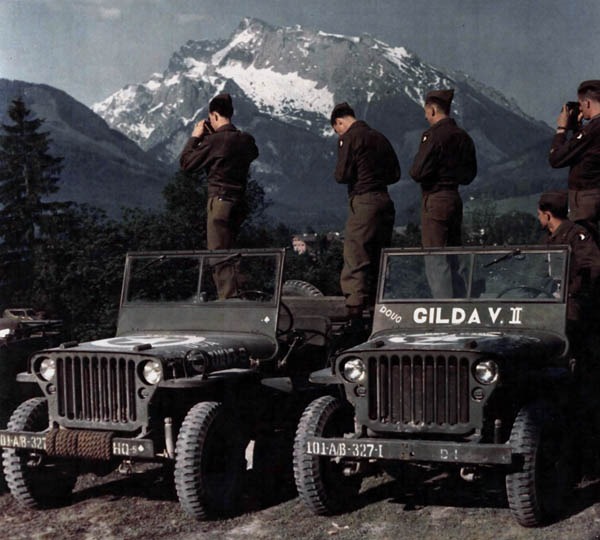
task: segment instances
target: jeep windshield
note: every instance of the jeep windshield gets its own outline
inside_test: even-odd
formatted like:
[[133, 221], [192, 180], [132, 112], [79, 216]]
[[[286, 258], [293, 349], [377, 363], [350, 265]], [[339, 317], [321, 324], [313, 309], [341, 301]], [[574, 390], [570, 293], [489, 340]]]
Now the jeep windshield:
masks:
[[269, 305], [275, 305], [281, 277], [281, 252], [255, 253], [241, 251], [221, 253], [217, 252], [133, 254], [128, 255], [122, 304], [179, 304], [238, 303], [258, 302]]
[[554, 303], [563, 301], [567, 254], [565, 249], [510, 248], [504, 249], [477, 248], [466, 250], [434, 250], [422, 252], [390, 250], [384, 255], [382, 281], [380, 285], [380, 301], [421, 300], [491, 301], [498, 302], [517, 300]]

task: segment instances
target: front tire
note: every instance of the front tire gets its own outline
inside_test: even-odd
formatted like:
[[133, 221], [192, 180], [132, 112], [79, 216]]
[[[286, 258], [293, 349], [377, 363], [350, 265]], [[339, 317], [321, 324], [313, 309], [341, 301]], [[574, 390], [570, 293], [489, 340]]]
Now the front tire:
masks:
[[324, 456], [306, 454], [307, 439], [314, 437], [338, 437], [354, 431], [352, 409], [333, 396], [324, 396], [312, 402], [303, 413], [297, 431], [294, 447], [294, 472], [297, 490], [301, 499], [314, 513], [322, 515], [337, 513], [351, 506], [359, 492], [362, 479], [358, 475], [346, 476], [343, 471], [347, 465], [342, 461], [336, 461]]
[[236, 508], [240, 493], [246, 464], [244, 454], [247, 442], [236, 425], [226, 413], [222, 404], [218, 402], [200, 402], [190, 409], [182, 425], [177, 438], [175, 468], [175, 486], [180, 503], [187, 514], [197, 519], [206, 519], [213, 516], [232, 513]]
[[[3, 466], [6, 482], [13, 497], [23, 506], [29, 508], [39, 508], [64, 502], [71, 494], [77, 479], [76, 469], [73, 463], [49, 458], [45, 455], [26, 450], [20, 450], [12, 448], [4, 448], [2, 452]], [[8, 430], [13, 431], [43, 432], [49, 425], [48, 407], [46, 398], [34, 398], [22, 403], [13, 413], [8, 424]]]
[[506, 476], [506, 489], [509, 506], [513, 516], [518, 523], [526, 527], [540, 526], [554, 519], [560, 515], [565, 497], [571, 486], [570, 461], [572, 454], [570, 441], [564, 425], [564, 420], [561, 414], [547, 402], [536, 402], [521, 409], [514, 423], [510, 438], [510, 444], [514, 452], [523, 457], [523, 463], [521, 469]]

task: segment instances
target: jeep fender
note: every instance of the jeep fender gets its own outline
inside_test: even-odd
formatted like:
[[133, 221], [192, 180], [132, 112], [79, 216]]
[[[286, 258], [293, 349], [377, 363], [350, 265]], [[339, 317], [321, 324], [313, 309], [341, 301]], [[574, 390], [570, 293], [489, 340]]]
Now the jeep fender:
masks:
[[330, 385], [336, 385], [340, 383], [337, 378], [333, 372], [332, 368], [326, 368], [311, 373], [309, 376], [309, 381], [315, 384]]

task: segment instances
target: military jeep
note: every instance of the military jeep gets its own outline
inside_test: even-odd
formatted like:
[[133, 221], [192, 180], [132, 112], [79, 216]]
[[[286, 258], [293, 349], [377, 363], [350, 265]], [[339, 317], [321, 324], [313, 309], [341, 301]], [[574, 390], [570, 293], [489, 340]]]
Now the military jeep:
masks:
[[[28, 371], [19, 375], [18, 381], [38, 385], [44, 396], [23, 402], [13, 413], [7, 430], [0, 432], [4, 470], [11, 493], [25, 507], [41, 507], [70, 495], [78, 475], [85, 472], [104, 474], [121, 465], [130, 468], [135, 461], [160, 461], [173, 466], [176, 491], [185, 512], [198, 519], [231, 511], [235, 506], [248, 465], [246, 458], [254, 440], [253, 467], [266, 484], [265, 490], [286, 476], [276, 466], [289, 467], [289, 479], [293, 488], [292, 450], [295, 428], [303, 408], [323, 390], [308, 382], [308, 373], [326, 365], [335, 334], [345, 318], [343, 297], [325, 297], [305, 282], [291, 281], [293, 296], [281, 298], [285, 250], [246, 250], [238, 251], [130, 253], [126, 259], [117, 331], [114, 337], [84, 343], [70, 342], [31, 355]], [[228, 280], [226, 296], [218, 287]]]
[[294, 469], [297, 488], [303, 502], [316, 514], [339, 513], [356, 499], [363, 476], [382, 469], [401, 479], [403, 468], [443, 467], [472, 476], [476, 473], [504, 474], [509, 506], [516, 520], [524, 526], [536, 526], [556, 517], [572, 478], [571, 469], [573, 438], [569, 428], [573, 400], [569, 345], [565, 332], [566, 316], [568, 249], [524, 248], [417, 249], [388, 249], [383, 252], [371, 338], [337, 356], [331, 367], [311, 374], [310, 381], [342, 389], [338, 398], [331, 392], [308, 405], [298, 426], [294, 451]]

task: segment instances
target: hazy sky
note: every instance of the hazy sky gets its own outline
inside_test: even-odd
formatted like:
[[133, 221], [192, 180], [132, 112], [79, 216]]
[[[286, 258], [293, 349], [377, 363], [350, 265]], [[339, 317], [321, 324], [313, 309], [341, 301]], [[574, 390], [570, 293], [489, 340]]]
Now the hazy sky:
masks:
[[164, 70], [172, 53], [189, 39], [211, 39], [229, 36], [244, 16], [256, 17], [274, 25], [301, 25], [329, 32], [355, 35], [368, 33], [393, 45], [403, 45], [437, 67], [462, 70], [517, 101], [524, 111], [553, 125], [562, 102], [575, 98], [577, 84], [583, 79], [600, 78], [600, 0], [594, 0], [188, 0], [0, 0], [0, 77], [48, 84], [62, 89], [87, 105], [99, 101], [128, 83], [142, 82], [154, 72]]

